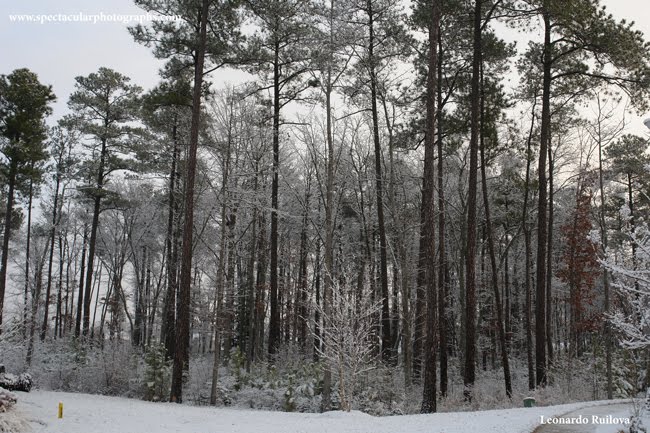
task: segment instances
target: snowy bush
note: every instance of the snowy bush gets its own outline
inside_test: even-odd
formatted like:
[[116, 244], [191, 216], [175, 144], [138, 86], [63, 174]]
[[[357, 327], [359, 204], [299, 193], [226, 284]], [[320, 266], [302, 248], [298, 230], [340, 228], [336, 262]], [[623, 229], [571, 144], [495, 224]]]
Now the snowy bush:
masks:
[[333, 289], [334, 295], [328, 312], [320, 305], [314, 305], [323, 319], [323, 324], [317, 337], [322, 341], [320, 347], [324, 348], [319, 354], [337, 378], [335, 390], [338, 394], [340, 408], [347, 411], [351, 410], [360, 375], [377, 367], [374, 357], [374, 348], [371, 343], [375, 327], [374, 318], [381, 309], [381, 303], [359, 298], [356, 291], [335, 283]]
[[29, 371], [34, 385], [44, 389], [137, 397], [142, 397], [142, 370], [143, 362], [141, 354], [127, 341], [107, 341], [102, 344], [98, 342], [84, 342], [70, 338], [69, 340], [61, 339], [54, 341], [47, 340], [43, 342], [37, 341], [31, 366], [25, 364], [25, 352], [13, 352], [14, 356], [5, 358], [4, 345], [0, 340], [0, 349], [9, 371]]
[[[646, 410], [646, 399], [639, 399], [635, 398], [632, 399], [633, 405], [633, 409], [629, 429], [629, 433], [647, 433], [647, 429], [644, 423], [644, 415], [648, 413]], [[650, 388], [648, 391], [649, 393], [647, 398], [650, 398]]]
[[13, 407], [17, 401], [16, 395], [4, 388], [0, 387], [0, 412], [5, 412]]
[[30, 392], [33, 382], [32, 377], [29, 373], [23, 373], [17, 376], [13, 374], [0, 373], [0, 387], [5, 389], [9, 391], [17, 391]]
[[17, 401], [16, 395], [1, 387], [0, 388], [0, 433], [12, 433], [28, 431], [29, 426], [21, 414], [14, 410], [12, 410]]
[[[618, 332], [620, 344], [626, 349], [645, 349], [650, 348], [650, 231], [647, 224], [641, 221], [633, 228], [628, 226], [624, 232], [630, 253], [622, 257], [620, 251], [615, 254], [619, 259], [609, 258], [603, 261], [603, 266], [610, 271], [614, 279], [613, 285], [618, 291], [622, 298], [622, 306], [609, 318], [613, 326]], [[613, 257], [615, 252], [609, 252]]]

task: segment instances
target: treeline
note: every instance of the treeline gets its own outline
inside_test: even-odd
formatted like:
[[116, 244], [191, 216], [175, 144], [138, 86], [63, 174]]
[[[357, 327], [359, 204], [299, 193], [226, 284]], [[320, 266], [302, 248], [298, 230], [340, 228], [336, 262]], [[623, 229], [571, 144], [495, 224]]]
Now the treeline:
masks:
[[[210, 402], [217, 403], [219, 369], [236, 352], [246, 364], [272, 363], [280, 350], [293, 350], [323, 363], [322, 410], [332, 409], [332, 393], [344, 404], [357, 374], [378, 363], [402, 373], [405, 386], [422, 385], [422, 412], [434, 412], [439, 398], [447, 395], [451, 375], [460, 374], [468, 402], [481, 369], [502, 369], [506, 396], [513, 396], [512, 365], [526, 364], [529, 390], [547, 386], [554, 362], [605, 353], [607, 397], [613, 397], [612, 357], [621, 350], [608, 318], [629, 307], [628, 297], [618, 289], [616, 271], [645, 267], [634, 233], [648, 208], [648, 139], [623, 133], [625, 101], [646, 109], [650, 87], [650, 46], [630, 24], [615, 19], [593, 0], [416, 1], [411, 11], [387, 0], [334, 1], [306, 0], [135, 1], [145, 11], [184, 19], [129, 28], [133, 38], [166, 62], [158, 86], [146, 91], [108, 67], [77, 78], [68, 113], [53, 127], [46, 126], [54, 91], [28, 69], [18, 69], [0, 78], [0, 122], [2, 161], [3, 239], [0, 272], [0, 320], [5, 338], [27, 341], [26, 366], [30, 365], [37, 340], [73, 338], [88, 345], [107, 340], [126, 340], [143, 349], [159, 341], [173, 364], [170, 399], [181, 403], [190, 357], [207, 352], [215, 354]], [[254, 79], [236, 88], [211, 82], [213, 72], [228, 67], [248, 72]], [[503, 41], [495, 28], [505, 25], [542, 35], [521, 48]], [[634, 351], [647, 364], [647, 345]], [[508, 76], [520, 80], [506, 87]]]

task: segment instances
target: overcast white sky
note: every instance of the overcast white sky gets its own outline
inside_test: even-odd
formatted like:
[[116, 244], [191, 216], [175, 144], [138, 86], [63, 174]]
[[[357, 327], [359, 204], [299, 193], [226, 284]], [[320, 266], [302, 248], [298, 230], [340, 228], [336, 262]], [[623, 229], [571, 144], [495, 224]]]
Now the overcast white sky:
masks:
[[[132, 78], [133, 82], [147, 89], [155, 85], [158, 80], [157, 71], [163, 63], [154, 58], [149, 49], [134, 42], [123, 23], [106, 22], [100, 23], [44, 23], [12, 22], [9, 16], [13, 14], [73, 14], [82, 12], [86, 14], [139, 14], [144, 13], [129, 0], [0, 0], [0, 74], [6, 74], [19, 67], [27, 67], [38, 74], [41, 82], [52, 84], [58, 99], [54, 107], [54, 119], [60, 118], [67, 111], [66, 102], [74, 86], [74, 77], [94, 72], [101, 66], [110, 67]], [[650, 10], [647, 0], [602, 0], [615, 17], [635, 21], [639, 29], [650, 39]], [[243, 75], [235, 71], [221, 71], [212, 75], [210, 80], [216, 83], [241, 81]], [[630, 130], [639, 133], [645, 130], [641, 124], [641, 117], [650, 117], [650, 112], [644, 116], [631, 118]]]

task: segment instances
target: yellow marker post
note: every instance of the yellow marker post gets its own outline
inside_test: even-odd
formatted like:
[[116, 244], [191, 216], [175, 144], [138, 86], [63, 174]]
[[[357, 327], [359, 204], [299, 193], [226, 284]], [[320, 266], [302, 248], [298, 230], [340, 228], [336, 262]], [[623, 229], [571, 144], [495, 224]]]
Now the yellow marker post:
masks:
[[61, 419], [63, 418], [63, 403], [61, 402], [59, 402], [58, 407], [58, 418]]

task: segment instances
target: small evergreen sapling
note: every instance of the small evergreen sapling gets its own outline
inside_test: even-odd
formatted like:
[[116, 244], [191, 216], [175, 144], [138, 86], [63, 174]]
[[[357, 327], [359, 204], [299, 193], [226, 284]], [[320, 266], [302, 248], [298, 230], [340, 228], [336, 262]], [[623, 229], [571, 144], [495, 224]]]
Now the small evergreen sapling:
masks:
[[165, 346], [159, 343], [155, 343], [147, 347], [144, 360], [146, 365], [145, 374], [145, 395], [144, 399], [150, 401], [164, 401], [169, 394], [170, 376], [170, 366], [166, 356], [166, 351]]

